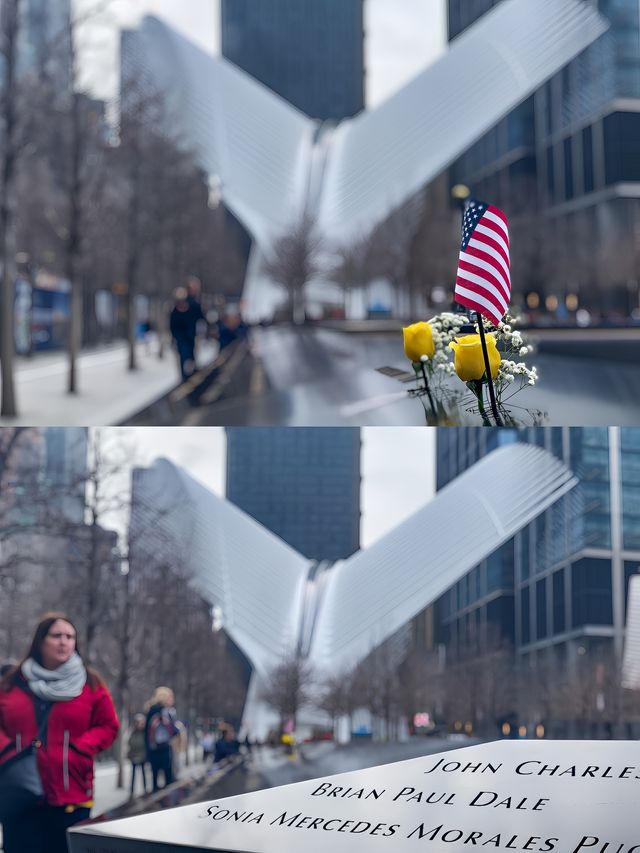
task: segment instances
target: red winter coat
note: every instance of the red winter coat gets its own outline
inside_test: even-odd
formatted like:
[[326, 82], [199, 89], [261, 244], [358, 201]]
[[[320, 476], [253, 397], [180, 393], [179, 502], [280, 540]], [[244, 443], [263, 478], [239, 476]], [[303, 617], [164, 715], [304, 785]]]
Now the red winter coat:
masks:
[[54, 703], [48, 716], [46, 734], [41, 744], [37, 741], [38, 731], [33, 697], [26, 687], [26, 682], [22, 680], [7, 692], [0, 692], [0, 765], [32, 742], [36, 741], [38, 766], [47, 804], [58, 806], [84, 803], [93, 799], [93, 757], [113, 744], [117, 735], [119, 724], [111, 697], [106, 687], [97, 686], [94, 690], [87, 683], [79, 696], [68, 701]]

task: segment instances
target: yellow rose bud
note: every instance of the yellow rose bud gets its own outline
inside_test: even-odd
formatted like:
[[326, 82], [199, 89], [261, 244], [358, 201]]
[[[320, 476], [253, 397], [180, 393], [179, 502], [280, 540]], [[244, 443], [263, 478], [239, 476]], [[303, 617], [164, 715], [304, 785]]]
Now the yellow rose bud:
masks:
[[404, 346], [404, 351], [408, 359], [413, 362], [420, 362], [422, 356], [433, 357], [435, 350], [433, 339], [433, 330], [431, 324], [427, 322], [418, 322], [407, 327], [403, 328]]
[[[450, 348], [455, 352], [455, 370], [460, 379], [465, 382], [482, 379], [485, 375], [485, 367], [480, 336], [479, 334], [472, 334], [460, 338], [450, 343]], [[490, 334], [485, 336], [492, 379], [496, 378], [501, 362], [501, 357], [496, 345], [494, 336]]]

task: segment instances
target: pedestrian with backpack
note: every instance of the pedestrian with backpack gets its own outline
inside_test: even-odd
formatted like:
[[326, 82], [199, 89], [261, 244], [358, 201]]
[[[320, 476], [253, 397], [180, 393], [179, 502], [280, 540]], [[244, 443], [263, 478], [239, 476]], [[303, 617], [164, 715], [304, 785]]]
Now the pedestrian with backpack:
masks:
[[160, 790], [159, 777], [161, 772], [164, 778], [163, 788], [174, 781], [173, 762], [173, 754], [171, 741], [179, 732], [176, 723], [176, 713], [174, 707], [174, 694], [170, 688], [162, 686], [157, 688], [149, 701], [146, 718], [145, 739], [148, 760], [152, 770], [153, 792]]
[[85, 665], [78, 651], [75, 626], [63, 613], [48, 613], [38, 624], [29, 651], [21, 663], [7, 671], [0, 682], [0, 821], [3, 827], [3, 853], [67, 853], [66, 829], [89, 817], [94, 797], [94, 757], [113, 743], [118, 731], [118, 721], [111, 697], [101, 675]]
[[133, 727], [130, 733], [128, 741], [128, 758], [132, 765], [131, 774], [131, 781], [130, 796], [133, 798], [135, 791], [135, 782], [138, 769], [142, 778], [143, 793], [147, 794], [147, 783], [145, 767], [146, 766], [147, 756], [145, 737], [146, 715], [141, 713], [135, 714]]

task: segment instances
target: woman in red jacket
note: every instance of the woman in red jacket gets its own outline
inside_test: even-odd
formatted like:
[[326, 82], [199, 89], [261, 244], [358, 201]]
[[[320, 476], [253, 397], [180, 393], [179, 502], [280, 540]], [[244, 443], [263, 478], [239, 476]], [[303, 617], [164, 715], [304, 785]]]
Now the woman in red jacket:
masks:
[[109, 747], [117, 736], [118, 722], [112, 699], [101, 677], [84, 664], [77, 649], [75, 627], [63, 613], [51, 613], [45, 615], [37, 627], [29, 652], [22, 663], [8, 672], [0, 682], [0, 784], [2, 780], [2, 766], [31, 744], [34, 748], [43, 795], [12, 816], [3, 827], [3, 853], [67, 853], [66, 829], [89, 816], [93, 801], [93, 760], [95, 755]]

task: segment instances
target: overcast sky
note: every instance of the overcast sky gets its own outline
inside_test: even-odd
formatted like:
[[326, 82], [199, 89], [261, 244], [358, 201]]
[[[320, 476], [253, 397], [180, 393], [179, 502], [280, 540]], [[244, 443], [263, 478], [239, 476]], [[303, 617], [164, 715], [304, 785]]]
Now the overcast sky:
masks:
[[[367, 546], [417, 510], [429, 500], [434, 491], [434, 464], [435, 430], [421, 427], [374, 427], [362, 429], [362, 440], [361, 545]], [[166, 428], [130, 428], [127, 433], [133, 435], [142, 464], [149, 464], [156, 458], [163, 456], [182, 466], [195, 478], [219, 495], [224, 495], [225, 465], [225, 437], [223, 428]]]
[[[444, 50], [446, 21], [445, 0], [365, 0], [366, 61], [368, 106], [375, 106], [394, 92], [436, 58]], [[145, 14], [154, 14], [162, 18], [210, 53], [220, 53], [219, 13], [219, 0], [115, 0], [113, 10], [117, 22], [122, 26], [135, 26]], [[97, 94], [105, 98], [109, 93], [101, 89], [105, 80], [113, 76], [101, 71], [100, 76], [102, 83], [93, 82]], [[79, 6], [92, 8], [96, 5], [95, 0], [75, 0]], [[107, 53], [115, 51], [115, 44], [112, 38]]]

